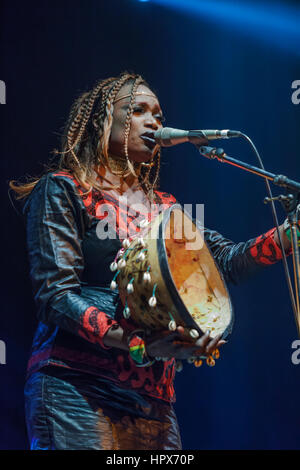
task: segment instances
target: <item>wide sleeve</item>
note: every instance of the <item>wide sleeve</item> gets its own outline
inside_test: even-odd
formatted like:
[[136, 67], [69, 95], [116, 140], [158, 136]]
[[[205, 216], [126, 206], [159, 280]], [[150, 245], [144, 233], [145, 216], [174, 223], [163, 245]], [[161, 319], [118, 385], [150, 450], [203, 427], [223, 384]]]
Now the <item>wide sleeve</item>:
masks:
[[[224, 276], [226, 281], [236, 284], [252, 276], [256, 272], [267, 265], [271, 265], [282, 259], [282, 252], [280, 248], [275, 242], [274, 237], [275, 227], [267, 232], [257, 237], [244, 242], [236, 243], [224, 237], [216, 231], [204, 228], [204, 238], [211, 251], [216, 262]], [[286, 253], [288, 255], [292, 252], [290, 251]]]
[[84, 267], [84, 260], [82, 250], [82, 241], [85, 230], [84, 208], [74, 182], [64, 177], [48, 174], [43, 176], [31, 193], [24, 207], [23, 211], [26, 218], [28, 257], [29, 256], [30, 273], [37, 310], [38, 319], [46, 324], [54, 324], [95, 344], [99, 344], [102, 348], [109, 349], [103, 343], [103, 338], [107, 331], [117, 323], [114, 319], [91, 304], [81, 296], [81, 278]]

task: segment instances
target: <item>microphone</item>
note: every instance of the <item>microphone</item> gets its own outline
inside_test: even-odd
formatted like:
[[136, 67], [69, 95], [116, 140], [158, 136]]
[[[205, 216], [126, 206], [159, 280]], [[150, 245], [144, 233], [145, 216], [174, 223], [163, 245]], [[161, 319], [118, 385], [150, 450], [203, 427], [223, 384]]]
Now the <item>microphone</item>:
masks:
[[242, 133], [238, 131], [228, 130], [192, 130], [188, 131], [184, 130], [165, 127], [155, 132], [154, 133], [154, 138], [156, 142], [160, 145], [165, 147], [172, 146], [183, 143], [190, 142], [198, 146], [201, 145], [207, 145], [209, 140], [222, 139], [226, 139], [236, 137], [240, 137]]

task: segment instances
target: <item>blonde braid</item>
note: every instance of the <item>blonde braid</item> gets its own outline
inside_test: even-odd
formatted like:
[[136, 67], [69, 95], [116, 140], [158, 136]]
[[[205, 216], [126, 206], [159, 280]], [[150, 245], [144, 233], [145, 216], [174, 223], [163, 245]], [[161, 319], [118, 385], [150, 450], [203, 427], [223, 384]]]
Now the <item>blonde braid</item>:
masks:
[[[83, 103], [80, 107], [78, 113], [69, 130], [67, 134], [67, 139], [68, 149], [65, 153], [71, 152], [72, 155], [75, 161], [80, 168], [82, 168], [80, 163], [74, 151], [74, 149], [79, 140], [79, 138], [76, 139], [74, 143], [73, 142], [73, 138], [77, 130], [78, 130], [79, 124], [84, 114], [86, 107], [87, 106]], [[80, 134], [78, 133], [77, 137]]]
[[99, 111], [94, 113], [93, 118], [93, 125], [98, 131], [102, 124], [103, 127], [103, 121], [102, 123], [100, 122], [104, 115], [106, 100], [108, 95], [111, 89], [111, 85], [112, 83], [117, 81], [118, 79], [114, 77], [111, 77], [105, 81], [102, 90], [102, 94], [100, 107]]
[[[70, 115], [70, 121], [75, 112], [76, 113], [75, 117], [69, 126], [69, 128], [66, 139], [67, 139], [67, 150], [59, 152], [60, 151], [55, 151], [56, 154], [66, 155], [73, 149], [72, 140], [74, 134], [79, 125], [81, 119], [84, 112], [85, 106], [85, 101], [89, 94], [88, 92], [83, 94], [76, 100], [71, 108]], [[78, 166], [80, 167], [80, 163], [77, 157], [73, 151], [73, 156]]]
[[157, 186], [160, 168], [161, 154], [160, 148], [158, 146], [158, 148], [153, 157], [152, 156], [153, 160], [156, 155], [157, 155], [156, 160], [156, 168], [155, 175], [151, 184], [150, 179], [150, 174], [152, 170], [153, 167], [147, 168], [146, 174], [143, 180], [140, 184], [144, 187], [144, 188], [148, 194], [151, 201], [155, 199], [154, 194], [154, 190]]
[[157, 159], [156, 172], [154, 178], [154, 179], [151, 186], [151, 190], [153, 190], [157, 183], [159, 175], [160, 170], [161, 156], [161, 149], [159, 148], [157, 152]]
[[[83, 101], [82, 102], [77, 113], [77, 114], [70, 127], [67, 134], [67, 141], [68, 147], [66, 151], [61, 153], [71, 153], [78, 166], [82, 169], [81, 165], [74, 151], [74, 149], [79, 142], [80, 142], [91, 114], [94, 103], [100, 92], [103, 87], [114, 80], [110, 78], [104, 81], [100, 81], [94, 88], [91, 92], [86, 92], [78, 99]], [[78, 132], [76, 137], [74, 138], [76, 132]]]

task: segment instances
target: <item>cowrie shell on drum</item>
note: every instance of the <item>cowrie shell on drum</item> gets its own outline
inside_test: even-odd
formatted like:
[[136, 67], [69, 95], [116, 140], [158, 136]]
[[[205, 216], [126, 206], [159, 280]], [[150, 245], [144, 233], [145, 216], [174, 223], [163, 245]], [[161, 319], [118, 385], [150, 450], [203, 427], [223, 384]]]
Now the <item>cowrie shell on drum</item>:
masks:
[[125, 267], [126, 265], [126, 263], [125, 258], [124, 260], [123, 258], [119, 260], [117, 264], [118, 269], [121, 269]]
[[143, 238], [141, 237], [140, 236], [137, 240], [138, 244], [143, 247], [145, 247], [145, 242]]
[[112, 280], [110, 285], [110, 289], [113, 290], [115, 290], [117, 286], [117, 283], [113, 280]]
[[129, 239], [124, 239], [122, 243], [122, 245], [124, 248], [128, 248], [130, 246], [130, 242]]
[[146, 272], [143, 274], [143, 278], [144, 282], [151, 282], [151, 276], [149, 272]]
[[125, 319], [128, 319], [130, 316], [130, 311], [129, 307], [125, 307], [123, 311], [123, 315]]
[[132, 282], [131, 284], [130, 282], [127, 286], [127, 292], [129, 293], [133, 293], [134, 289]]
[[145, 259], [145, 255], [142, 251], [137, 257], [137, 261], [144, 261]]
[[176, 360], [176, 364], [175, 368], [177, 372], [181, 372], [183, 368], [183, 366], [182, 361]]
[[171, 320], [168, 325], [168, 329], [171, 331], [175, 331], [177, 326], [175, 321], [173, 320]]
[[197, 358], [194, 362], [194, 366], [197, 367], [201, 367], [201, 366], [203, 362], [202, 360]]
[[155, 307], [157, 303], [156, 297], [154, 296], [150, 298], [148, 302], [149, 306], [151, 307]]
[[191, 329], [189, 333], [192, 338], [198, 338], [199, 336], [199, 334], [197, 330], [193, 329]]
[[117, 270], [118, 266], [116, 262], [115, 261], [111, 263], [110, 266], [110, 270], [113, 272]]
[[213, 357], [212, 356], [208, 356], [206, 360], [207, 365], [211, 367], [215, 366], [215, 361]]
[[220, 355], [219, 349], [215, 349], [212, 353], [212, 357], [215, 359], [219, 359]]
[[192, 356], [188, 358], [187, 361], [187, 362], [191, 364], [192, 363], [196, 360], [196, 357]]

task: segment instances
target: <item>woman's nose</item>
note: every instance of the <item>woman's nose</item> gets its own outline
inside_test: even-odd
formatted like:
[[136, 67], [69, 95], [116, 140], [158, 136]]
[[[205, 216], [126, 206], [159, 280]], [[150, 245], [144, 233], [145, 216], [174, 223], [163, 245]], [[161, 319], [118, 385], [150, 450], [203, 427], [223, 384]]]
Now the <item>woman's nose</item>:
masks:
[[151, 127], [152, 129], [156, 130], [160, 127], [158, 121], [157, 123], [157, 119], [154, 116], [150, 116], [146, 118], [145, 122], [145, 126], [147, 127]]

